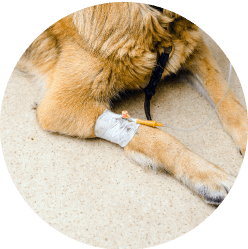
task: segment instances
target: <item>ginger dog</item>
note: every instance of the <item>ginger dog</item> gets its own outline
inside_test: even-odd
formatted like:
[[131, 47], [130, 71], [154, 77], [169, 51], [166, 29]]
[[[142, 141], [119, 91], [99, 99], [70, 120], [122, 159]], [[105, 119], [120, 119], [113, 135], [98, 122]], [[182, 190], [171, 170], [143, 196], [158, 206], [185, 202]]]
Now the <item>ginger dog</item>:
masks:
[[[216, 62], [205, 45], [198, 31], [198, 27], [186, 19], [170, 11], [145, 4], [133, 3], [109, 3], [87, 8], [74, 13], [62, 19], [43, 32], [27, 49], [18, 63], [16, 67], [42, 78], [46, 83], [42, 99], [37, 105], [37, 119], [42, 129], [53, 132], [84, 138], [96, 138], [94, 127], [99, 117], [105, 110], [110, 109], [110, 101], [123, 91], [140, 89], [144, 87], [144, 82], [148, 82], [156, 63], [157, 57], [163, 50], [172, 48], [170, 57], [165, 67], [162, 77], [178, 72], [182, 68], [191, 72], [197, 77], [215, 105], [219, 102], [225, 93], [227, 85]], [[148, 165], [155, 167], [161, 167], [198, 194], [204, 198], [207, 203], [219, 205], [228, 193], [234, 181], [234, 177], [220, 168], [189, 150], [177, 139], [157, 128], [140, 125], [136, 133], [124, 148], [126, 155], [143, 166]], [[243, 155], [245, 154], [248, 128], [247, 113], [230, 89], [227, 95], [218, 108], [219, 117], [225, 129], [231, 136]]]

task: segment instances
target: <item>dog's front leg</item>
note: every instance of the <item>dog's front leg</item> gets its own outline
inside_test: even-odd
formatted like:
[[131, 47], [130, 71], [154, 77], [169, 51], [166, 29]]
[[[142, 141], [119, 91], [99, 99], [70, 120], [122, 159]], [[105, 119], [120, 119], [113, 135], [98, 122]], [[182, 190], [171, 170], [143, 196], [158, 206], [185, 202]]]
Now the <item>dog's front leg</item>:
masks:
[[[186, 67], [188, 69], [196, 76], [202, 85], [205, 89], [215, 106], [216, 106], [225, 94], [227, 88], [227, 84], [215, 60], [206, 46], [203, 41], [201, 41], [191, 57], [187, 62]], [[247, 139], [248, 122], [247, 119], [247, 112], [243, 106], [240, 103], [235, 95], [231, 89], [229, 89], [227, 95], [221, 103], [218, 108], [218, 113], [221, 120], [225, 129], [232, 137], [243, 155], [245, 154]]]
[[125, 153], [132, 159], [143, 166], [158, 167], [164, 169], [176, 178], [205, 199], [206, 202], [217, 205], [221, 203], [229, 191], [234, 181], [234, 177], [233, 177], [220, 168], [187, 149], [182, 143], [172, 136], [156, 128], [153, 128], [141, 125], [136, 133], [128, 145], [124, 147]]
[[82, 101], [80, 95], [78, 96], [75, 94], [68, 92], [66, 94], [61, 90], [57, 91], [50, 89], [44, 98], [41, 102], [37, 109], [37, 116], [38, 122], [42, 129], [52, 132], [56, 132], [62, 134], [71, 136], [75, 136], [83, 138], [92, 138], [96, 137], [94, 129], [97, 120], [100, 115], [108, 108], [108, 104], [104, 103], [98, 103], [97, 101], [91, 100]]

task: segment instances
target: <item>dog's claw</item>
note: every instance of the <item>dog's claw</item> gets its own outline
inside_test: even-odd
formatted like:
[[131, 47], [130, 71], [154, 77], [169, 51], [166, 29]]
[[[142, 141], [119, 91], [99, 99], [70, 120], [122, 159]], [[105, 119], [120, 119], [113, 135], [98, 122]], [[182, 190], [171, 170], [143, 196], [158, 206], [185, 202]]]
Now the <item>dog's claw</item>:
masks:
[[241, 156], [242, 155], [243, 156], [242, 152], [239, 148], [239, 152]]
[[223, 185], [224, 189], [226, 190], [227, 194], [229, 193], [229, 189], [227, 187]]

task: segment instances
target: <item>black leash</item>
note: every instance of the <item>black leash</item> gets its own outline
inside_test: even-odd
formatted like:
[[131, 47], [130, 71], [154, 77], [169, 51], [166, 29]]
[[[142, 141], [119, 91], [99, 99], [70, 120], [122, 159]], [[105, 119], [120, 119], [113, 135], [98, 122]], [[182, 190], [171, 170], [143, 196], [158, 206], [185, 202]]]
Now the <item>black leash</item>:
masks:
[[144, 90], [145, 94], [145, 98], [144, 107], [147, 120], [153, 120], [151, 119], [150, 110], [150, 101], [152, 97], [155, 93], [155, 90], [159, 81], [160, 81], [165, 67], [165, 65], [169, 58], [169, 53], [168, 53], [164, 51], [157, 59], [157, 64], [152, 73], [152, 75], [149, 83], [145, 89]]

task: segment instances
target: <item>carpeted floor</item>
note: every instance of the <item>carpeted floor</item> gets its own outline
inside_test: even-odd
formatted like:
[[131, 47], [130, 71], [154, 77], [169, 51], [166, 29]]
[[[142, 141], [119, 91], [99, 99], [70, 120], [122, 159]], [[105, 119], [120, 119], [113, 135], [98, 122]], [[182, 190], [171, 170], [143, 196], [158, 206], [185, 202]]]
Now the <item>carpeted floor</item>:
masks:
[[[145, 170], [125, 157], [123, 149], [116, 145], [100, 139], [83, 140], [75, 138], [51, 134], [41, 130], [37, 123], [36, 116], [36, 111], [32, 109], [32, 105], [38, 93], [35, 83], [31, 77], [26, 77], [18, 72], [13, 72], [8, 84], [3, 101], [1, 117], [1, 140], [4, 155], [9, 172], [16, 186], [23, 197], [33, 210], [47, 223], [62, 233], [78, 241], [95, 246], [109, 248], [143, 248], [164, 243], [183, 235], [197, 226], [215, 211], [215, 207], [204, 203], [200, 198], [166, 173], [149, 170]], [[185, 80], [186, 76], [182, 75], [158, 86], [160, 87], [151, 103], [151, 113], [155, 120], [177, 127], [187, 128], [201, 124], [213, 111], [211, 105]], [[173, 135], [185, 144], [188, 148], [221, 167], [237, 176], [243, 159], [229, 135], [225, 132], [216, 114], [206, 125], [198, 130], [190, 132], [184, 132], [163, 128], [163, 130]], [[144, 93], [137, 93], [126, 97], [116, 104], [114, 111], [118, 113], [125, 109], [134, 117], [145, 118], [143, 107]], [[205, 40], [218, 63], [224, 75], [228, 77], [229, 62], [217, 45], [207, 36], [203, 34]], [[231, 87], [241, 102], [245, 106], [244, 96], [236, 74], [233, 70]]]

